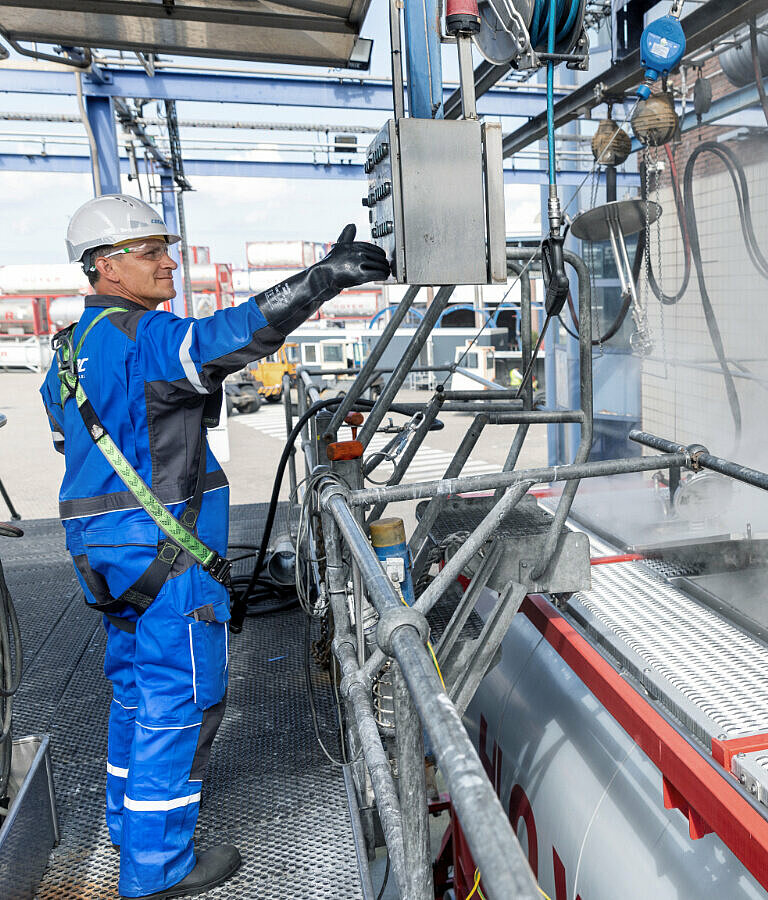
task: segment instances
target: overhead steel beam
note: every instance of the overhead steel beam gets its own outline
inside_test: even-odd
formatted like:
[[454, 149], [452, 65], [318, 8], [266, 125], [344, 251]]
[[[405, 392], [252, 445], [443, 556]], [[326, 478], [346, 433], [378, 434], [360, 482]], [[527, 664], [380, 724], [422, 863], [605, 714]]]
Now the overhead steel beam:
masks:
[[[388, 82], [349, 78], [291, 77], [156, 71], [155, 77], [149, 78], [144, 71], [102, 68], [103, 83], [96, 83], [87, 76], [83, 76], [83, 90], [86, 95], [145, 99], [231, 103], [258, 105], [368, 110], [392, 113], [392, 89]], [[4, 64], [0, 69], [0, 92], [34, 94], [75, 95], [75, 83], [73, 73], [53, 70], [12, 68]], [[537, 88], [520, 90], [502, 88], [490, 91], [477, 104], [481, 114], [493, 116], [530, 117], [539, 113], [546, 106], [545, 90]], [[445, 89], [444, 97], [449, 100], [452, 89]], [[555, 96], [564, 97], [559, 91]]]
[[[363, 166], [352, 164], [328, 164], [304, 162], [278, 162], [239, 160], [225, 160], [184, 158], [185, 173], [190, 176], [249, 177], [292, 179], [359, 179], [362, 191], [364, 180]], [[18, 153], [0, 153], [0, 172], [58, 172], [71, 173], [90, 172], [90, 162], [88, 156], [58, 154], [34, 155]], [[541, 168], [519, 168], [504, 170], [505, 184], [528, 184], [539, 185], [547, 183], [547, 172]], [[558, 174], [558, 181], [566, 185], [576, 185], [581, 184], [587, 172], [583, 170], [561, 170]], [[618, 173], [618, 186], [633, 187], [639, 185], [639, 175], [632, 173]], [[120, 158], [121, 173], [130, 174], [128, 159]], [[144, 160], [137, 160], [140, 170], [144, 173]]]
[[4, 0], [0, 5], [0, 25], [16, 40], [116, 48], [129, 51], [175, 53], [194, 56], [221, 57], [313, 65], [348, 66], [358, 35], [359, 17], [353, 25], [350, 15], [354, 4], [348, 0], [299, 0], [281, 3], [245, 2], [238, 0], [219, 0], [205, 3], [176, 0], [161, 3], [156, 0]]
[[[274, 4], [272, 9], [261, 3], [231, 5], [219, 4], [193, 4], [179, 0], [175, 0], [171, 5], [143, 0], [11, 0], [0, 5], [12, 9], [25, 9], [29, 11], [29, 24], [23, 27], [34, 28], [35, 14], [45, 11], [72, 15], [85, 14], [93, 17], [95, 28], [99, 28], [98, 19], [113, 19], [118, 22], [129, 19], [152, 19], [164, 21], [228, 24], [237, 26], [345, 33], [355, 31], [346, 21], [346, 11], [342, 6], [336, 14], [329, 14], [329, 4], [298, 2], [296, 6], [304, 9], [305, 15], [287, 7], [295, 5], [287, 2], [282, 10], [277, 10], [278, 4]], [[307, 6], [321, 7], [321, 11], [307, 12]]]
[[[614, 95], [630, 91], [642, 80], [643, 72], [640, 62], [640, 55], [638, 49], [604, 72], [582, 85], [570, 94], [556, 103], [554, 109], [555, 128], [559, 128], [583, 115], [587, 111], [600, 104], [602, 94]], [[709, 0], [693, 10], [683, 21], [687, 52], [692, 54], [754, 16], [759, 16], [768, 9], [768, 0]], [[546, 112], [542, 112], [527, 123], [503, 139], [503, 156], [513, 155], [546, 135]]]

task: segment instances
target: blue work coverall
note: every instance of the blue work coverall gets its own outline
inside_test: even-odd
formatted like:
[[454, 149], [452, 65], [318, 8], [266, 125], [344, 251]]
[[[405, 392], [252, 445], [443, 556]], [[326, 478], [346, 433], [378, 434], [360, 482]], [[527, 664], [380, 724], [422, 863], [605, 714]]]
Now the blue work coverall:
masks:
[[[182, 880], [195, 865], [192, 840], [211, 743], [223, 716], [227, 684], [229, 599], [227, 589], [201, 568], [189, 554], [181, 552], [152, 606], [142, 615], [123, 603], [104, 618], [107, 640], [104, 671], [114, 687], [109, 720], [107, 775], [107, 823], [112, 841], [121, 846], [119, 890], [122, 896], [135, 897], [161, 890]], [[93, 295], [86, 298], [85, 311], [73, 334], [75, 346], [90, 322], [107, 307], [121, 307], [92, 327], [78, 356], [79, 379], [105, 429], [145, 482], [177, 518], [195, 491], [201, 452], [206, 454], [204, 492], [196, 532], [202, 542], [225, 556], [228, 536], [228, 483], [207, 444], [203, 420], [212, 407], [219, 407], [222, 380], [247, 362], [271, 353], [283, 343], [285, 334], [268, 323], [256, 299], [199, 320], [147, 309], [118, 296]], [[115, 473], [87, 432], [74, 399], [62, 405], [56, 360], [41, 389], [56, 448], [66, 456], [66, 471], [60, 492], [60, 513], [80, 583], [88, 603], [107, 604], [135, 583], [156, 556], [164, 535]]]

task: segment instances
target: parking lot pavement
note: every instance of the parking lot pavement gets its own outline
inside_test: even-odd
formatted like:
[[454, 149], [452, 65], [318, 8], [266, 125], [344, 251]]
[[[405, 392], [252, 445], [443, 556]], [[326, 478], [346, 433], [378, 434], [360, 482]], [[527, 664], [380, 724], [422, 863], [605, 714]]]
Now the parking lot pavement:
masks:
[[[38, 392], [43, 376], [28, 372], [1, 372], [0, 377], [0, 411], [8, 417], [7, 425], [0, 430], [0, 476], [22, 518], [44, 518], [57, 516], [58, 491], [64, 470], [64, 458], [53, 450], [48, 423]], [[230, 460], [222, 464], [231, 484], [231, 502], [235, 504], [261, 502], [269, 499], [280, 454], [286, 442], [283, 406], [266, 404], [256, 413], [230, 417], [229, 425]], [[445, 428], [430, 433], [414, 459], [407, 481], [432, 479], [442, 474], [471, 421], [471, 414], [449, 413], [440, 416]], [[468, 475], [500, 470], [514, 433], [514, 426], [487, 427], [465, 469]], [[531, 427], [520, 461], [522, 467], [546, 465], [546, 430], [544, 426]], [[397, 398], [405, 402], [425, 402], [431, 395], [420, 391], [403, 391]], [[388, 435], [376, 435], [368, 452], [378, 450], [388, 439]], [[384, 479], [391, 471], [391, 464], [384, 461], [376, 472], [377, 479]], [[0, 499], [0, 520], [9, 516]], [[281, 495], [287, 498], [287, 478]], [[300, 478], [302, 466], [298, 455]]]

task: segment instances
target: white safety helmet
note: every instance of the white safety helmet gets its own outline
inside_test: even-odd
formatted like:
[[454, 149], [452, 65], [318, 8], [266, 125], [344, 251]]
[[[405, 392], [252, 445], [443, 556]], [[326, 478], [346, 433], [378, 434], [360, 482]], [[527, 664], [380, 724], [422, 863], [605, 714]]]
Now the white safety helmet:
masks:
[[66, 242], [69, 262], [81, 261], [87, 252], [98, 247], [149, 237], [164, 237], [169, 245], [180, 240], [179, 235], [169, 233], [161, 216], [145, 202], [132, 196], [120, 194], [108, 194], [88, 201], [75, 212], [68, 226]]

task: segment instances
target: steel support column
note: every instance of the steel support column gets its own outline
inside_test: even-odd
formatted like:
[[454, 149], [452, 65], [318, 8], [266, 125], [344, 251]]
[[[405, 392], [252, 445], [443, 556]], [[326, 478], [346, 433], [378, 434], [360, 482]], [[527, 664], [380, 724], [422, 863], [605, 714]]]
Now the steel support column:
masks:
[[[162, 205], [164, 221], [169, 232], [179, 234], [179, 224], [176, 203], [175, 185], [171, 170], [167, 169], [161, 172]], [[171, 311], [177, 315], [183, 317], [192, 312], [191, 307], [192, 298], [184, 298], [183, 275], [179, 250], [180, 243], [176, 243], [169, 248], [169, 254], [177, 264], [177, 268], [173, 271], [173, 282], [176, 294], [171, 303]]]
[[[113, 102], [111, 97], [103, 97], [85, 96], [86, 114], [96, 142], [99, 174], [100, 190], [101, 194], [121, 193], [120, 174], [120, 165]], [[96, 175], [92, 165], [92, 176], [96, 188]]]

